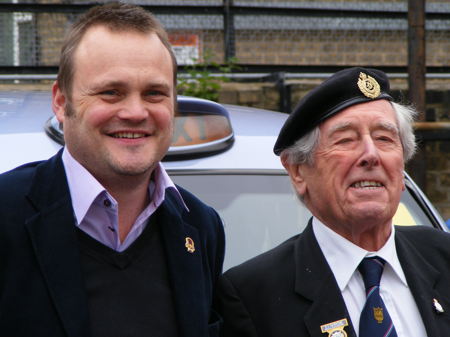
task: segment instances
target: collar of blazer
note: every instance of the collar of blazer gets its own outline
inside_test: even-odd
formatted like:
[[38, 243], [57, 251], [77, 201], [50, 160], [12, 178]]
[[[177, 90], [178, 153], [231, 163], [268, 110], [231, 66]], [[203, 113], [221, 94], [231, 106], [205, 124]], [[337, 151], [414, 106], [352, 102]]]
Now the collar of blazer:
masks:
[[[450, 321], [448, 317], [450, 308], [442, 313], [437, 312], [433, 304], [434, 298], [440, 302], [444, 300], [448, 305], [450, 298], [449, 284], [441, 277], [443, 272], [449, 275], [448, 266], [448, 259], [441, 268], [432, 266], [434, 265], [433, 257], [437, 258], [438, 248], [439, 244], [435, 244], [429, 235], [444, 235], [429, 228], [396, 226], [396, 233], [395, 240], [398, 257], [401, 264], [410, 289], [416, 302], [424, 324], [427, 331], [427, 336], [443, 336], [448, 334]], [[427, 259], [425, 254], [429, 254], [430, 259]], [[447, 321], [447, 325], [441, 325]], [[447, 319], [442, 318], [447, 315]], [[440, 316], [437, 320], [437, 315]]]
[[27, 197], [36, 210], [35, 214], [26, 220], [25, 224], [40, 268], [56, 310], [61, 320], [63, 326], [68, 336], [75, 337], [89, 336], [89, 320], [87, 306], [87, 296], [84, 290], [82, 277], [74, 216], [60, 152], [49, 160], [36, 165], [35, 171]]
[[325, 336], [322, 332], [320, 326], [343, 319], [347, 319], [349, 325], [345, 329], [347, 332], [348, 337], [356, 337], [356, 335], [339, 288], [332, 272], [327, 263], [314, 235], [312, 227], [312, 219], [310, 219], [307, 227], [297, 240], [295, 247], [295, 266], [296, 270], [295, 281], [295, 291], [301, 296], [311, 301], [311, 305], [307, 313], [304, 317], [305, 324], [309, 331], [311, 336], [321, 337]]

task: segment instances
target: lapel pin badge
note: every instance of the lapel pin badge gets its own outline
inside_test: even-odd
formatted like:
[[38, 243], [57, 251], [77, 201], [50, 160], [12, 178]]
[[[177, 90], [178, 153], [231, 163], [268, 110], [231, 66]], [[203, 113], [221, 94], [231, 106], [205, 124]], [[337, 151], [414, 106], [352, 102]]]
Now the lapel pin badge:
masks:
[[440, 314], [444, 313], [444, 310], [442, 306], [436, 298], [434, 298], [433, 301], [433, 305], [436, 312], [436, 313]]
[[186, 247], [188, 252], [190, 253], [194, 253], [195, 251], [195, 247], [194, 242], [190, 237], [186, 237], [185, 240], [185, 247]]
[[340, 320], [325, 324], [320, 326], [322, 333], [328, 333], [328, 337], [347, 337], [347, 333], [344, 330], [345, 327], [348, 326], [348, 322], [345, 318]]

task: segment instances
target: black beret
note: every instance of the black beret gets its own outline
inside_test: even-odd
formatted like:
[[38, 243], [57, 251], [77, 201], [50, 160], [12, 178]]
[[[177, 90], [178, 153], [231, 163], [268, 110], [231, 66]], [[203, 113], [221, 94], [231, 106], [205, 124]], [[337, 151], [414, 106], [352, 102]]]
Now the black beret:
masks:
[[317, 126], [325, 120], [346, 108], [356, 104], [382, 99], [393, 100], [389, 93], [389, 82], [386, 74], [380, 70], [358, 67], [353, 67], [342, 70], [336, 73], [312, 90], [300, 100], [297, 106], [287, 119], [280, 132], [274, 147], [274, 152], [277, 156], [285, 149], [293, 144], [299, 139]]

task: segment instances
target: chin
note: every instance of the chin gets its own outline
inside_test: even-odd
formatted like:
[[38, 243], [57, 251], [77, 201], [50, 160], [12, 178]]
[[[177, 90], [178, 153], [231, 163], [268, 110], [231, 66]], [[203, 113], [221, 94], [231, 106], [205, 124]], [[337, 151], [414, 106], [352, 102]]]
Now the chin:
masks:
[[393, 217], [394, 214], [391, 214], [390, 209], [385, 203], [379, 204], [381, 203], [364, 203], [364, 205], [359, 205], [353, 208], [349, 213], [352, 218], [358, 219], [358, 221], [361, 221], [375, 223], [382, 223], [389, 219]]
[[112, 169], [117, 175], [130, 176], [138, 176], [146, 173], [153, 169], [154, 165], [153, 163], [132, 163], [128, 162], [126, 163], [117, 163], [114, 165], [112, 165]]

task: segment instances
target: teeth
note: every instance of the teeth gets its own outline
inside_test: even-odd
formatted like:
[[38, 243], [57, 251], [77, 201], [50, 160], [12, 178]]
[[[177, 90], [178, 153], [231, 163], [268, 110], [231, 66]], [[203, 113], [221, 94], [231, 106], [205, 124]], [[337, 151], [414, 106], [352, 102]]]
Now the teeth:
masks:
[[119, 133], [116, 133], [112, 135], [112, 137], [117, 138], [135, 139], [138, 138], [145, 137], [145, 135], [141, 133], [123, 132]]
[[351, 186], [358, 188], [375, 187], [382, 187], [382, 184], [378, 182], [372, 181], [361, 181], [356, 183], [355, 183]]

